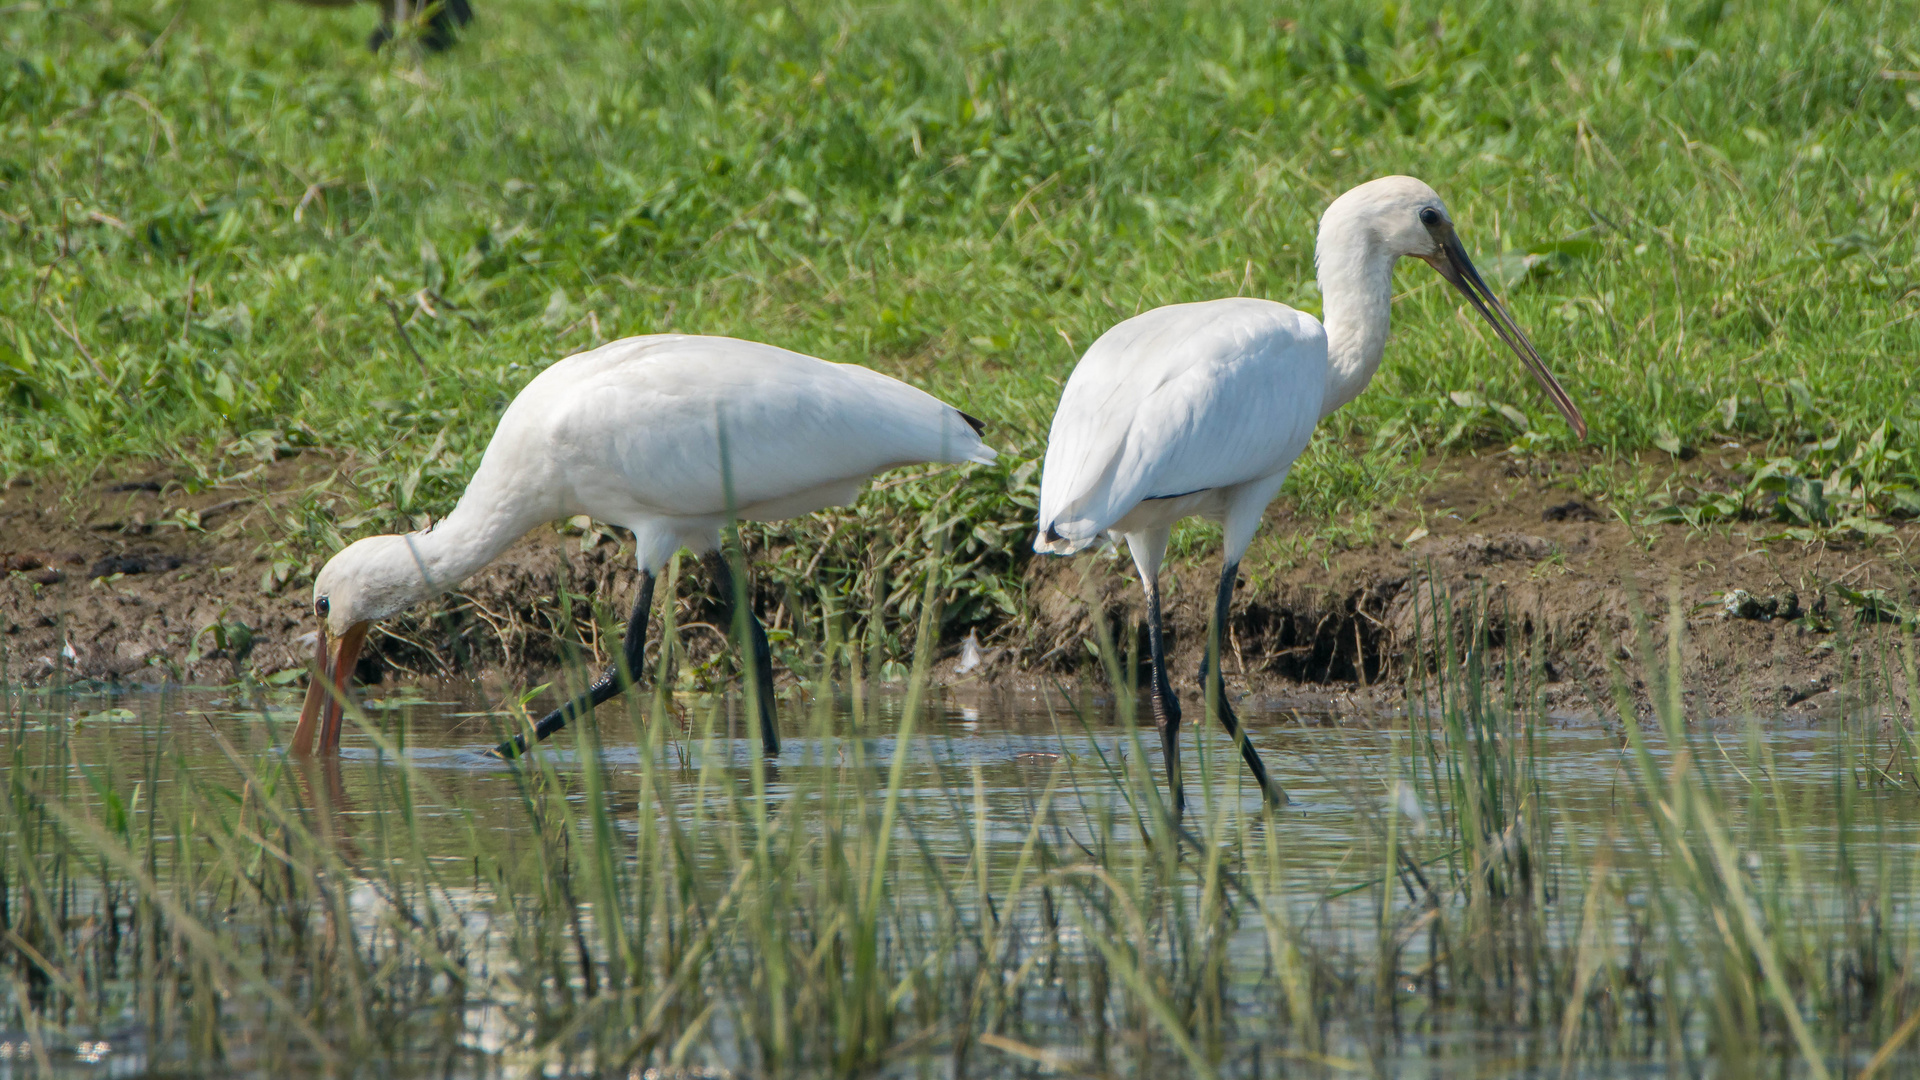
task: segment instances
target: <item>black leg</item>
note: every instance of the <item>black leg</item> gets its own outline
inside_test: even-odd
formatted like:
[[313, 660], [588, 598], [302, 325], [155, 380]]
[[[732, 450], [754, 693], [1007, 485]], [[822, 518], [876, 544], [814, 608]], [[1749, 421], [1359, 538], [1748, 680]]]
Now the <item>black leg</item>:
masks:
[[[569, 701], [546, 716], [534, 727], [534, 742], [543, 740], [578, 716], [586, 713], [639, 681], [644, 671], [644, 652], [655, 583], [654, 575], [642, 569], [638, 596], [625, 634], [622, 653], [590, 687], [586, 695]], [[516, 758], [526, 751], [528, 743], [525, 734], [521, 733], [495, 747], [492, 753], [500, 758]]]
[[457, 42], [456, 27], [468, 24], [473, 16], [468, 0], [444, 0], [432, 6], [422, 36], [422, 43], [429, 51], [438, 52], [444, 51]]
[[[404, 17], [407, 11], [417, 17], [423, 10], [428, 14], [421, 29], [420, 40], [423, 47], [432, 52], [445, 51], [457, 42], [456, 29], [472, 22], [472, 12], [469, 0], [442, 0], [438, 3], [428, 0], [422, 3], [409, 5], [399, 13]], [[378, 52], [396, 37], [395, 11], [384, 4], [381, 22], [368, 39], [369, 51]]]
[[[749, 598], [746, 608], [746, 624], [751, 643], [751, 657], [747, 659], [756, 692], [763, 752], [769, 756], [777, 756], [781, 749], [776, 723], [775, 700], [770, 649], [764, 628], [753, 609]], [[722, 607], [724, 621], [731, 628], [735, 619], [736, 585], [728, 562], [722, 553], [716, 550], [707, 556], [713, 579], [714, 592]]]
[[1244, 735], [1226, 696], [1223, 679], [1222, 646], [1229, 624], [1231, 600], [1237, 576], [1237, 563], [1225, 566], [1218, 588], [1208, 644], [1201, 670], [1201, 680], [1206, 701], [1213, 705], [1223, 726], [1239, 747], [1243, 757], [1265, 796], [1274, 805], [1285, 805], [1289, 800], [1284, 790], [1272, 782], [1256, 749]]
[[1157, 581], [1146, 582], [1148, 604], [1151, 671], [1151, 698], [1154, 721], [1161, 735], [1163, 758], [1168, 775], [1168, 788], [1176, 820], [1183, 815], [1185, 806], [1179, 751], [1180, 706], [1167, 678], [1160, 594]]

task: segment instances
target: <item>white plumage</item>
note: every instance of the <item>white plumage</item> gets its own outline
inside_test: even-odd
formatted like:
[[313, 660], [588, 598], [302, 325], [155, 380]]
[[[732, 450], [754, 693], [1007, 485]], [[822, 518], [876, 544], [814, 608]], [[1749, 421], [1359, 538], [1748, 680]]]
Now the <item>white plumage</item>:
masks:
[[1315, 254], [1326, 322], [1269, 300], [1238, 298], [1157, 308], [1119, 323], [1093, 342], [1068, 380], [1053, 422], [1043, 468], [1035, 551], [1061, 556], [1079, 552], [1109, 534], [1125, 538], [1148, 597], [1153, 706], [1177, 808], [1181, 804], [1178, 750], [1179, 706], [1166, 675], [1158, 576], [1174, 522], [1196, 514], [1223, 523], [1224, 569], [1215, 597], [1214, 628], [1206, 669], [1216, 708], [1264, 791], [1278, 803], [1286, 799], [1244, 737], [1219, 685], [1218, 649], [1237, 569], [1268, 506], [1320, 420], [1360, 393], [1380, 364], [1389, 329], [1393, 264], [1404, 255], [1427, 260], [1486, 317], [1584, 438], [1585, 422], [1472, 265], [1436, 192], [1413, 177], [1388, 177], [1358, 186], [1337, 199], [1322, 216]]
[[[724, 430], [734, 513], [743, 520], [778, 520], [852, 502], [873, 474], [913, 462], [991, 462], [996, 458], [960, 412], [915, 387], [857, 365], [833, 363], [773, 346], [723, 337], [657, 335], [624, 339], [560, 361], [531, 381], [506, 411], [466, 494], [441, 527], [461, 531], [471, 514], [525, 529], [542, 522], [581, 513], [635, 532], [641, 566], [657, 573], [679, 547], [710, 551], [728, 517], [729, 493], [721, 462]], [[502, 506], [523, 500], [517, 514], [502, 514]], [[496, 527], [466, 530], [474, 536], [497, 531]]]
[[1088, 348], [1065, 389], [1052, 426], [1042, 476], [1040, 523], [1043, 535], [1035, 547], [1047, 553], [1069, 554], [1096, 542], [1107, 531], [1145, 534], [1193, 513], [1223, 519], [1244, 489], [1278, 483], [1306, 444], [1319, 417], [1320, 395], [1285, 391], [1312, 379], [1325, 379], [1325, 335], [1317, 321], [1284, 305], [1256, 299], [1238, 298], [1157, 308], [1116, 325]]
[[[531, 381], [506, 409], [468, 487], [450, 515], [426, 531], [358, 540], [329, 561], [314, 582], [316, 610], [323, 621], [319, 657], [328, 679], [315, 679], [294, 745], [304, 753], [317, 735], [324, 750], [338, 744], [340, 698], [368, 625], [460, 583], [539, 523], [581, 514], [634, 532], [643, 594], [628, 635], [629, 668], [636, 675], [653, 580], [677, 549], [714, 553], [729, 517], [772, 521], [852, 502], [873, 474], [901, 465], [928, 462], [993, 464], [996, 456], [967, 416], [919, 389], [857, 365], [833, 363], [772, 346], [723, 337], [657, 335], [625, 339], [559, 361]], [[763, 736], [772, 750], [770, 683], [761, 658]], [[593, 691], [595, 705], [618, 690], [612, 670]], [[548, 718], [551, 730], [566, 722], [569, 705]], [[764, 653], [764, 635], [754, 620], [757, 651]], [[326, 652], [329, 633], [340, 643], [336, 654]]]

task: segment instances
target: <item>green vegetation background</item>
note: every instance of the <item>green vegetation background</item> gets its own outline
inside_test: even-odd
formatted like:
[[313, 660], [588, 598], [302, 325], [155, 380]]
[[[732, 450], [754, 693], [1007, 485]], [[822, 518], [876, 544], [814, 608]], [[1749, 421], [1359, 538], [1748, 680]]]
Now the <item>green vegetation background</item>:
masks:
[[[316, 556], [348, 537], [449, 508], [506, 402], [542, 365], [611, 338], [662, 331], [739, 335], [893, 372], [987, 419], [1006, 466], [952, 484], [889, 486], [862, 511], [874, 523], [911, 511], [973, 561], [978, 603], [1013, 608], [999, 575], [1018, 563], [1051, 409], [1076, 356], [1106, 327], [1148, 306], [1247, 293], [1319, 311], [1310, 251], [1316, 216], [1347, 185], [1390, 172], [1419, 174], [1446, 196], [1465, 237], [1593, 423], [1586, 489], [1670, 521], [1775, 517], [1797, 528], [1871, 531], [1920, 506], [1912, 408], [1920, 330], [1920, 45], [1910, 4], [1787, 2], [1059, 3], [488, 2], [451, 53], [364, 50], [373, 11], [259, 2], [44, 0], [0, 7], [0, 471], [82, 479], [126, 458], [164, 460], [192, 484], [212, 483], [288, 448], [329, 447], [353, 467], [287, 520], [288, 543]], [[1429, 271], [1402, 268], [1395, 337], [1373, 389], [1329, 423], [1289, 485], [1295, 504], [1336, 543], [1402, 490], [1437, 448], [1572, 451], [1565, 425]], [[1734, 444], [1748, 486], [1661, 496], [1627, 461]]]

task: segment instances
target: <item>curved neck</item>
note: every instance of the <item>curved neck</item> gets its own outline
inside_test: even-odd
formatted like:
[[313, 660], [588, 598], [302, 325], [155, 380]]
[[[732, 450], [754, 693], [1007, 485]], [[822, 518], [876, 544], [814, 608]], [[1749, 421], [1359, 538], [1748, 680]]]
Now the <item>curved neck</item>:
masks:
[[524, 534], [527, 528], [511, 518], [472, 505], [476, 500], [464, 497], [451, 514], [424, 530], [399, 536], [395, 557], [408, 561], [412, 573], [418, 578], [423, 596], [432, 596], [451, 590], [495, 559]]
[[419, 532], [368, 537], [354, 543], [330, 559], [315, 580], [316, 598], [331, 598], [330, 622], [335, 633], [344, 633], [351, 623], [374, 621], [394, 615], [423, 600], [454, 589], [501, 554], [534, 525], [557, 517], [567, 504], [562, 487], [501, 467], [517, 457], [490, 449], [457, 506], [442, 522]]
[[528, 514], [528, 508], [501, 497], [483, 465], [451, 514], [423, 531], [391, 536], [380, 555], [385, 572], [372, 575], [396, 585], [388, 603], [379, 606], [397, 611], [420, 600], [448, 592], [498, 557], [532, 526], [552, 515]]
[[1323, 303], [1323, 324], [1328, 338], [1328, 372], [1321, 413], [1322, 419], [1359, 395], [1380, 365], [1390, 327], [1393, 267], [1397, 258], [1361, 220], [1330, 212], [1321, 224], [1314, 255]]

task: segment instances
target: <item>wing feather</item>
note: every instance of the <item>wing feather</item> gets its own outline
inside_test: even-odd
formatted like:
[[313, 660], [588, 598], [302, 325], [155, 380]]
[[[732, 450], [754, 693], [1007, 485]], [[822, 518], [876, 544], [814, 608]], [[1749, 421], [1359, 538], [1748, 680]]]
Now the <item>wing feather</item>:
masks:
[[1318, 322], [1284, 305], [1259, 300], [1233, 299], [1158, 308], [1117, 325], [1090, 347], [1067, 383], [1052, 428], [1043, 469], [1038, 549], [1070, 552], [1088, 545], [1141, 501], [1244, 483], [1277, 473], [1302, 451], [1318, 418], [1326, 380], [1326, 341]]
[[[919, 462], [994, 462], [995, 456], [959, 411], [913, 386], [857, 365], [833, 363], [764, 344], [719, 337], [660, 335], [627, 339], [560, 361], [536, 378], [509, 407], [495, 444], [523, 459], [554, 462], [554, 482], [568, 487], [575, 503], [590, 507], [632, 506], [637, 512], [679, 515], [724, 513], [729, 482], [735, 507], [767, 502], [847, 480], [859, 481], [887, 468]], [[721, 467], [723, 430], [727, 470]]]

